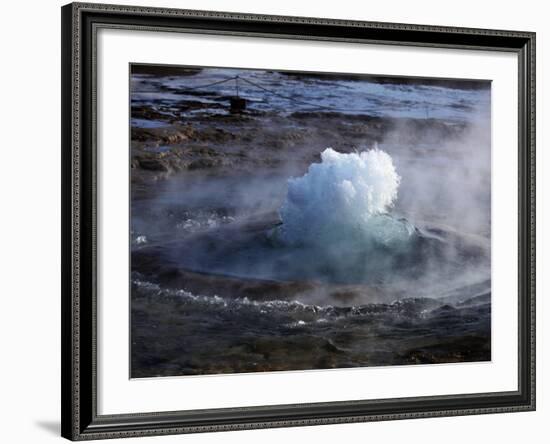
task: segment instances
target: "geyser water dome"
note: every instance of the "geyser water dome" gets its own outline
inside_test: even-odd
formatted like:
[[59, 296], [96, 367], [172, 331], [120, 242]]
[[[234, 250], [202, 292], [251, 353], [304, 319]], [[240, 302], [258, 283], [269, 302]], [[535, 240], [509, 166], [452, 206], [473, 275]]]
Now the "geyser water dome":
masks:
[[415, 231], [414, 227], [405, 220], [391, 217], [389, 213], [397, 197], [400, 180], [389, 154], [376, 148], [358, 153], [340, 153], [328, 147], [321, 154], [321, 163], [311, 164], [305, 176], [289, 179], [286, 199], [278, 212], [283, 223], [278, 229], [277, 238], [285, 244], [332, 249], [337, 245], [346, 250], [363, 250], [368, 247], [386, 247], [399, 250], [407, 245], [409, 239]]

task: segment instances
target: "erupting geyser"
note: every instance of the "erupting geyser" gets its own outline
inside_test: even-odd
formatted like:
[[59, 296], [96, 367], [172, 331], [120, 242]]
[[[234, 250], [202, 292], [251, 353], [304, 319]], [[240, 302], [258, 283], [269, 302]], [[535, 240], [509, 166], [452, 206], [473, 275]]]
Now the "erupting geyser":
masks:
[[278, 229], [278, 238], [284, 243], [291, 245], [302, 245], [333, 248], [336, 244], [356, 250], [371, 246], [387, 247], [394, 249], [404, 245], [415, 230], [413, 226], [403, 219], [392, 218], [388, 213], [394, 204], [401, 178], [396, 171], [391, 158], [387, 153], [376, 148], [358, 153], [339, 153], [329, 147], [320, 154], [322, 162], [311, 164], [305, 176], [289, 179], [286, 199], [278, 212], [283, 223]]

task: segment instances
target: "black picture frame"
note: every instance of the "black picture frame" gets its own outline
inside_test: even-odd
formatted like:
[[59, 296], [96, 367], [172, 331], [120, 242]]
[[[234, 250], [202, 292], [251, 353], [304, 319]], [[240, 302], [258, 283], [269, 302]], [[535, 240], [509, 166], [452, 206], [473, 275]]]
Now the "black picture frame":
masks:
[[[71, 440], [78, 440], [323, 424], [523, 411], [535, 410], [535, 32], [525, 32], [295, 17], [273, 16], [95, 4], [71, 3], [62, 8], [62, 251], [62, 436]], [[517, 241], [519, 246], [518, 329], [518, 391], [354, 401], [131, 414], [97, 415], [96, 344], [96, 177], [95, 40], [98, 27], [191, 32], [362, 43], [369, 43], [514, 52], [518, 57], [519, 125], [518, 153], [519, 163], [519, 228]]]

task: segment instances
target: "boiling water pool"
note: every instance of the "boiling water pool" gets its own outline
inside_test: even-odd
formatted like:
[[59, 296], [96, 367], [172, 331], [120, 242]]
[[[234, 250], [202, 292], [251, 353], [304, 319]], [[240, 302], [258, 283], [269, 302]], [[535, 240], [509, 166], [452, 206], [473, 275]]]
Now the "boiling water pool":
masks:
[[[138, 230], [134, 242], [142, 255], [150, 254], [160, 266], [239, 278], [281, 281], [309, 281], [333, 284], [370, 284], [408, 287], [410, 294], [415, 288], [432, 289], [435, 282], [472, 284], [472, 276], [482, 275], [489, 267], [490, 246], [488, 239], [458, 232], [447, 226], [410, 221], [393, 211], [401, 180], [389, 155], [377, 148], [359, 153], [342, 154], [328, 148], [321, 155], [321, 162], [312, 164], [303, 176], [292, 178], [286, 182], [282, 179], [249, 183], [242, 187], [240, 182], [200, 181], [195, 187], [184, 191], [186, 195], [194, 196], [202, 210], [196, 211], [190, 201], [183, 217], [176, 203], [169, 197], [157, 203], [160, 208], [171, 208], [161, 219], [173, 220], [163, 231], [160, 223], [154, 224], [160, 231], [146, 237]], [[176, 187], [173, 192], [178, 196], [183, 192]], [[153, 212], [158, 211], [154, 205], [148, 205]], [[211, 192], [209, 186], [215, 187], [217, 193]], [[133, 224], [139, 228], [139, 219]], [[203, 209], [214, 208], [210, 213]]]

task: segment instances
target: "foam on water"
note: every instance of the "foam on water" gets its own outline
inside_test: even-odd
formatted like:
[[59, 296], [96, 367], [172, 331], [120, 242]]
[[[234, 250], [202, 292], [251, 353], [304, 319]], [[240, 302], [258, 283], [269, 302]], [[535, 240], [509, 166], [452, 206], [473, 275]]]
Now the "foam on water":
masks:
[[323, 323], [338, 320], [343, 318], [364, 317], [374, 317], [392, 313], [396, 315], [422, 315], [442, 305], [437, 299], [424, 297], [416, 298], [406, 298], [402, 300], [395, 300], [386, 304], [369, 303], [342, 307], [331, 305], [321, 305], [304, 303], [297, 300], [254, 300], [246, 297], [230, 298], [213, 295], [203, 295], [180, 289], [163, 288], [158, 284], [133, 278], [132, 284], [140, 291], [158, 298], [176, 298], [181, 303], [209, 309], [230, 309], [232, 313], [245, 312], [251, 312], [256, 316], [260, 314], [264, 315], [287, 314], [297, 316], [296, 325], [304, 325], [312, 321]]
[[279, 239], [289, 245], [311, 245], [320, 247], [343, 243], [360, 248], [372, 243], [393, 248], [398, 247], [407, 241], [414, 231], [414, 227], [404, 220], [391, 217], [388, 213], [394, 205], [401, 178], [397, 173], [390, 155], [376, 147], [371, 150], [355, 153], [339, 153], [329, 147], [321, 153], [321, 163], [311, 164], [305, 176], [289, 179], [286, 199], [278, 212], [283, 223], [278, 232]]

